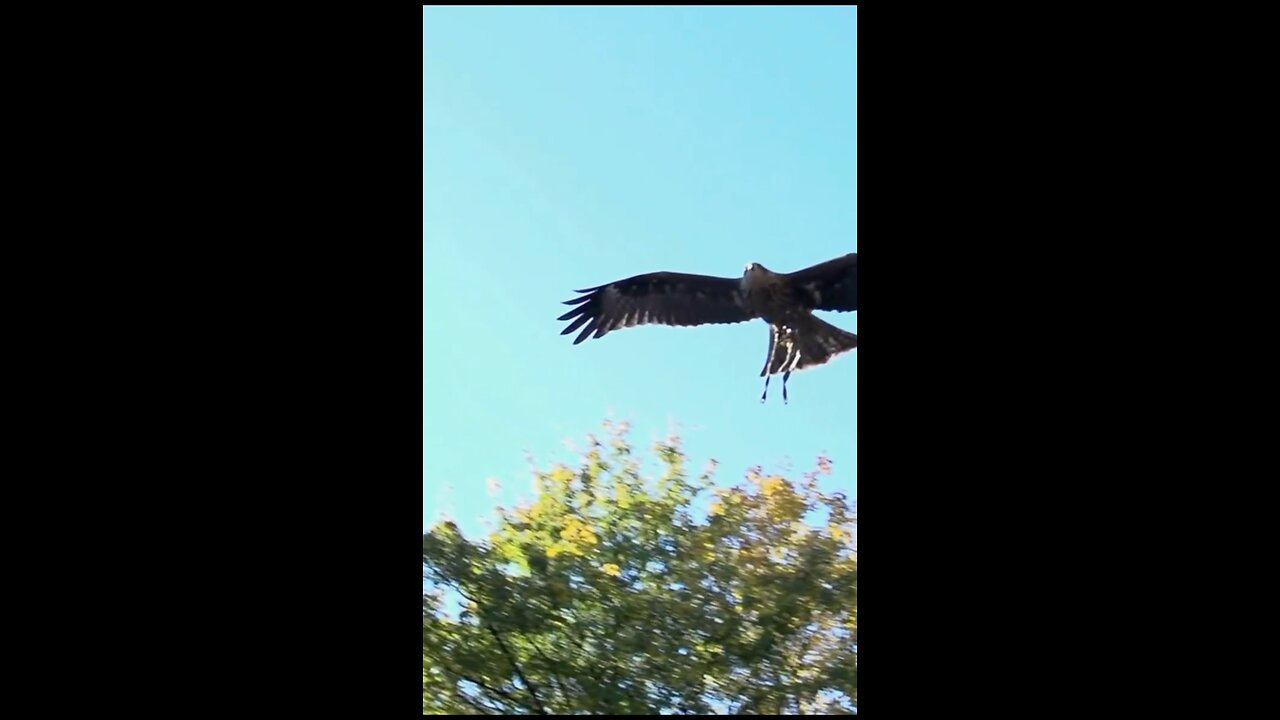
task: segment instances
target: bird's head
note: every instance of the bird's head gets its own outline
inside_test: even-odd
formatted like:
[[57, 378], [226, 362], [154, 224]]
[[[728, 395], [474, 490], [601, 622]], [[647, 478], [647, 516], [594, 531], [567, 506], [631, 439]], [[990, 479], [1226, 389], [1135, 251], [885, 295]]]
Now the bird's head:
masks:
[[751, 262], [746, 264], [744, 271], [744, 277], [765, 272], [768, 270], [763, 265], [753, 262]]

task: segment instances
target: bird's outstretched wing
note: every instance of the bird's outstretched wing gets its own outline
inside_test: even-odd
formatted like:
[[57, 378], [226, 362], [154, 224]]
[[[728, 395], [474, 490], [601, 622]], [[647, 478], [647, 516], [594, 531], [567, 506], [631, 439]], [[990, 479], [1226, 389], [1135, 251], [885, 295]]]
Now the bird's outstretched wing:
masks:
[[797, 301], [812, 309], [844, 312], [857, 310], [858, 298], [858, 282], [857, 253], [852, 253], [785, 275]]
[[557, 318], [561, 321], [574, 319], [560, 334], [565, 335], [583, 327], [574, 344], [580, 343], [593, 333], [596, 339], [615, 329], [646, 324], [677, 326], [743, 322], [753, 318], [740, 293], [739, 279], [666, 272], [658, 272], [636, 276], [597, 287], [575, 291], [586, 294], [564, 303], [579, 306]]

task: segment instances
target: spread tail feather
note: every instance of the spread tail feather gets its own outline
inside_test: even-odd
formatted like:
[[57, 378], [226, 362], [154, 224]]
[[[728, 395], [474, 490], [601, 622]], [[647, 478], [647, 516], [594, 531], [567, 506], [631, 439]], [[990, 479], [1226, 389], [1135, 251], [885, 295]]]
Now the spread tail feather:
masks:
[[808, 368], [826, 363], [837, 355], [857, 348], [857, 335], [841, 329], [817, 317], [809, 316], [789, 326], [771, 325], [769, 347], [766, 362], [760, 374], [765, 376]]
[[793, 371], [824, 364], [837, 355], [857, 348], [857, 335], [843, 330], [813, 316], [808, 316], [789, 325], [771, 325], [769, 346], [765, 366], [760, 373], [767, 378], [761, 402], [766, 400], [769, 380], [773, 374], [783, 373], [783, 401], [787, 402], [787, 381]]

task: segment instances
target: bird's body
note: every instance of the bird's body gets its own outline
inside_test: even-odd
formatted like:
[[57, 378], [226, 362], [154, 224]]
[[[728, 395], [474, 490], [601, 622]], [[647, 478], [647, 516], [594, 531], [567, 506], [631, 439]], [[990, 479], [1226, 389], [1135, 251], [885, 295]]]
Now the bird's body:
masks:
[[765, 320], [771, 329], [768, 357], [760, 376], [766, 376], [765, 394], [769, 376], [784, 372], [784, 402], [786, 398], [786, 381], [792, 371], [826, 363], [836, 355], [857, 347], [857, 337], [816, 317], [813, 310], [857, 311], [857, 253], [853, 253], [792, 273], [774, 273], [758, 263], [748, 264], [741, 279], [663, 272], [640, 275], [578, 292], [585, 294], [564, 304], [579, 305], [558, 319], [572, 321], [560, 334], [567, 334], [583, 327], [574, 344], [580, 343], [590, 335], [598, 338], [617, 328], [646, 324], [659, 324], [679, 326], [742, 322], [757, 318]]

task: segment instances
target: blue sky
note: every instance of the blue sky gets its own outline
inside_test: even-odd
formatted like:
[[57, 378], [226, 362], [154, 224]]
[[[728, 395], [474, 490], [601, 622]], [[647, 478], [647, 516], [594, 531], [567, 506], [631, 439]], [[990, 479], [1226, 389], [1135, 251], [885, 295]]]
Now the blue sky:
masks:
[[[556, 320], [575, 290], [658, 270], [738, 277], [747, 261], [778, 271], [792, 271], [857, 249], [856, 7], [423, 7], [423, 528], [447, 511], [468, 534], [481, 531], [495, 504], [532, 497], [526, 451], [543, 466], [573, 457], [562, 443], [598, 431], [606, 415], [632, 423], [634, 440], [642, 446], [676, 428], [696, 469], [710, 456], [720, 461], [719, 480], [733, 483], [753, 464], [799, 476], [825, 451], [835, 463], [823, 486], [856, 496], [858, 350], [790, 377], [790, 404], [782, 405], [780, 377], [771, 382], [768, 404], [759, 403], [769, 330], [762, 321], [726, 326], [627, 328], [575, 346]], [[857, 333], [856, 313], [819, 313], [831, 323]], [[490, 477], [503, 487], [491, 493]]]

